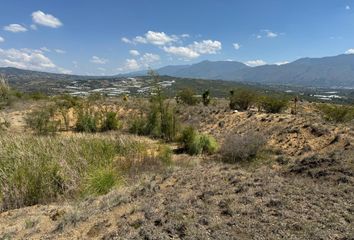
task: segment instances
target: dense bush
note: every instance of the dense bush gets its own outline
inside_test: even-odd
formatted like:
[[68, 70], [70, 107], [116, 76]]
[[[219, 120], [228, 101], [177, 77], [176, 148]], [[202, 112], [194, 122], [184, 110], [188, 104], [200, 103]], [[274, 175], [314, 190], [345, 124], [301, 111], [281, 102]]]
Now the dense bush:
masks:
[[230, 94], [230, 103], [229, 105], [232, 110], [236, 110], [243, 111], [247, 110], [255, 103], [258, 94], [254, 91], [246, 89], [236, 89], [238, 90], [231, 91]]
[[179, 141], [183, 150], [187, 153], [191, 155], [195, 155], [203, 153], [213, 154], [214, 153], [218, 150], [218, 145], [215, 139], [212, 137], [208, 135], [201, 134], [196, 130], [192, 127], [191, 126], [187, 127], [183, 130], [180, 138]]
[[76, 130], [76, 131], [81, 132], [95, 133], [96, 132], [99, 130], [99, 125], [98, 127], [99, 121], [98, 114], [89, 109], [79, 109], [78, 114], [77, 112]]
[[144, 116], [140, 115], [141, 116], [134, 116], [132, 120], [130, 121], [129, 126], [129, 132], [133, 134], [140, 135], [145, 135], [146, 133], [146, 128], [145, 130], [147, 120]]
[[266, 143], [266, 139], [262, 134], [253, 132], [248, 132], [242, 135], [238, 134], [232, 134], [226, 137], [220, 149], [220, 153], [223, 161], [230, 163], [234, 163], [244, 161], [248, 161], [252, 159], [256, 156], [258, 152]]
[[60, 123], [59, 121], [54, 119], [55, 113], [55, 108], [52, 106], [47, 106], [40, 109], [32, 111], [33, 112], [28, 113], [25, 119], [27, 126], [33, 130], [36, 134], [40, 135], [44, 135], [55, 134], [58, 130]]
[[268, 113], [279, 113], [287, 107], [288, 102], [289, 101], [285, 99], [280, 97], [264, 96], [263, 96], [259, 98], [259, 105], [261, 109]]
[[354, 107], [346, 106], [342, 105], [328, 104], [319, 104], [318, 103], [317, 108], [322, 114], [325, 120], [332, 121], [337, 123], [351, 121], [354, 119]]
[[117, 117], [117, 114], [118, 113], [109, 111], [110, 112], [106, 112], [104, 115], [101, 127], [101, 131], [107, 131], [116, 130], [120, 128], [120, 123]]
[[178, 93], [176, 97], [177, 101], [188, 105], [194, 105], [198, 104], [199, 100], [195, 95], [196, 95], [195, 91], [191, 88], [185, 88], [178, 92]]

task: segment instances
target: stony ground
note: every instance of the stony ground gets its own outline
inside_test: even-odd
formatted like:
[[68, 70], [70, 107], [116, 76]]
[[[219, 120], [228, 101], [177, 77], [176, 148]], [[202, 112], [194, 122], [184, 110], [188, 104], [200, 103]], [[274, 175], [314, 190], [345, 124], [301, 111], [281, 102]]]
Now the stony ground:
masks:
[[185, 109], [181, 114], [184, 122], [195, 125], [202, 131], [214, 135], [221, 143], [228, 133], [243, 133], [250, 130], [262, 132], [268, 137], [268, 146], [254, 162], [231, 165], [218, 162], [218, 156], [212, 156], [205, 159], [198, 157], [193, 158], [182, 155], [174, 155], [174, 161], [187, 163], [180, 164], [161, 173], [146, 173], [139, 181], [100, 197], [73, 202], [64, 201], [47, 205], [41, 205], [0, 213], [0, 239], [332, 239], [345, 240], [354, 239], [354, 129], [352, 124], [331, 124], [325, 122], [305, 103], [297, 117], [289, 114], [239, 113], [234, 113], [219, 107]]

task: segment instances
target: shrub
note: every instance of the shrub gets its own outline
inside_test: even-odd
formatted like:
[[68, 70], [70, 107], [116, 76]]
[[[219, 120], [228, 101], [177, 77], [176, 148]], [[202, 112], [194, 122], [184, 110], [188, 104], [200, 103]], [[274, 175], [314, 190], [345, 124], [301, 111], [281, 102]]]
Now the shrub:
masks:
[[184, 129], [180, 138], [179, 141], [182, 146], [182, 149], [186, 152], [191, 155], [195, 155], [203, 153], [207, 153], [210, 154], [215, 153], [218, 149], [218, 145], [215, 139], [212, 137], [208, 135], [201, 134], [196, 130], [193, 127], [189, 126]]
[[237, 110], [244, 111], [249, 109], [255, 101], [257, 97], [257, 93], [254, 91], [246, 89], [237, 89], [239, 90], [231, 91], [230, 92], [231, 96], [230, 97], [230, 103], [229, 105], [232, 110]]
[[354, 119], [354, 108], [349, 106], [338, 105], [332, 104], [319, 104], [318, 103], [317, 108], [322, 114], [325, 120], [330, 121], [337, 123], [351, 121]]
[[222, 158], [222, 160], [229, 163], [233, 163], [252, 160], [257, 154], [262, 147], [266, 144], [266, 140], [262, 134], [252, 132], [248, 132], [243, 135], [237, 134], [232, 134], [226, 137], [221, 147], [220, 151]]
[[147, 119], [145, 118], [141, 115], [142, 116], [136, 116], [132, 118], [134, 119], [130, 122], [129, 127], [129, 132], [133, 134], [139, 135], [143, 135], [147, 132], [145, 131], [146, 127], [146, 123]]
[[210, 95], [210, 91], [208, 90], [204, 92], [202, 96], [202, 101], [204, 106], [208, 106], [210, 104], [211, 100]]
[[54, 120], [55, 110], [56, 109], [52, 106], [48, 106], [41, 109], [35, 110], [27, 114], [27, 115], [25, 119], [27, 126], [31, 128], [36, 134], [40, 135], [44, 135], [55, 134], [58, 130], [60, 123], [59, 121]]
[[100, 195], [107, 194], [112, 188], [120, 183], [120, 179], [118, 174], [115, 170], [110, 167], [104, 167], [106, 168], [97, 169], [90, 173], [86, 180], [86, 190], [85, 188], [86, 193], [96, 195]]
[[35, 93], [31, 93], [27, 96], [31, 99], [37, 101], [41, 100], [46, 99], [49, 97], [43, 93], [39, 92], [33, 92]]
[[199, 102], [197, 97], [195, 96], [196, 94], [194, 90], [190, 88], [187, 88], [180, 90], [176, 97], [177, 101], [177, 102], [181, 102], [188, 105], [195, 105]]
[[98, 118], [97, 114], [93, 113], [90, 109], [80, 109], [78, 113], [76, 125], [76, 131], [81, 132], [83, 132], [94, 133], [98, 131]]
[[200, 138], [201, 145], [202, 147], [202, 151], [203, 153], [212, 154], [216, 152], [219, 148], [219, 146], [217, 142], [214, 137], [204, 134], [202, 134]]
[[287, 107], [288, 102], [286, 99], [275, 97], [268, 96], [264, 96], [259, 98], [259, 104], [262, 110], [263, 109], [265, 112], [270, 113], [279, 113], [284, 109]]
[[117, 118], [117, 113], [115, 112], [107, 112], [106, 114], [105, 112], [103, 123], [102, 121], [101, 131], [107, 131], [116, 130], [120, 127], [120, 123], [118, 119]]

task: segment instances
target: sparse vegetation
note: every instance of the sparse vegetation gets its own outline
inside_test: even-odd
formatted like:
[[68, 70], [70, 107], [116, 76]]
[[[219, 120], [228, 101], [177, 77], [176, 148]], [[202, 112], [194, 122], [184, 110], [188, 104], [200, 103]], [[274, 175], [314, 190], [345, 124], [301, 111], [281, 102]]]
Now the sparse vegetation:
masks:
[[226, 138], [220, 149], [220, 153], [223, 161], [229, 163], [234, 163], [253, 160], [252, 159], [256, 156], [259, 151], [265, 144], [266, 140], [262, 134], [253, 132], [247, 132], [242, 135], [238, 134], [232, 134], [226, 137]]
[[210, 92], [211, 91], [207, 90], [203, 93], [202, 97], [202, 101], [204, 106], [208, 106], [209, 105], [211, 101]]
[[28, 127], [32, 129], [36, 134], [41, 135], [54, 135], [57, 131], [60, 124], [60, 121], [54, 119], [55, 115], [55, 109], [51, 104], [47, 106], [40, 109], [34, 110], [32, 112], [28, 113], [25, 120]]
[[354, 108], [349, 106], [342, 105], [328, 104], [319, 104], [318, 103], [317, 108], [322, 114], [323, 118], [327, 120], [327, 121], [331, 121], [336, 123], [352, 121], [354, 118]]

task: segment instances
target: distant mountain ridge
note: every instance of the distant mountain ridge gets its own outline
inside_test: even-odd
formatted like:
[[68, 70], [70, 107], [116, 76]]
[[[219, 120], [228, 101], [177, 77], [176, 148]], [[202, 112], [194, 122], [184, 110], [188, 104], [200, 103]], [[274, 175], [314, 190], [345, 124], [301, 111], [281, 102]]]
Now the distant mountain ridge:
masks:
[[[211, 80], [219, 80], [236, 81], [250, 83], [303, 86], [314, 87], [345, 87], [354, 88], [354, 54], [344, 54], [336, 56], [319, 58], [302, 58], [290, 63], [279, 65], [266, 65], [254, 67], [250, 67], [241, 62], [233, 61], [203, 61], [195, 64], [187, 65], [172, 65], [163, 67], [156, 70], [160, 75], [166, 75], [174, 77], [206, 79]], [[24, 70], [13, 68], [0, 68], [0, 74], [6, 75], [9, 80], [23, 81], [44, 80], [53, 80], [57, 81], [64, 80], [97, 79], [103, 79], [130, 76], [140, 76], [148, 74], [146, 70], [113, 76], [100, 77], [94, 76], [86, 76], [59, 74]]]

